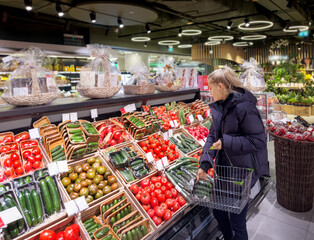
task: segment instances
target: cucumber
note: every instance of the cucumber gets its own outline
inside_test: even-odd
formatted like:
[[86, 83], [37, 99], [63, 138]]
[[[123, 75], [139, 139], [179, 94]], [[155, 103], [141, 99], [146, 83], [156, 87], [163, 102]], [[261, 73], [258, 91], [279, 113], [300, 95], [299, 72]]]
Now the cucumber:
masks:
[[43, 211], [41, 203], [40, 197], [38, 193], [34, 188], [31, 192], [31, 197], [32, 197], [36, 212], [37, 219], [38, 223], [39, 224], [43, 222]]
[[54, 209], [56, 212], [60, 212], [60, 198], [58, 190], [55, 183], [50, 176], [47, 176], [45, 179], [45, 180], [47, 183], [49, 189], [50, 195], [51, 195]]
[[50, 195], [48, 187], [46, 181], [42, 179], [39, 184], [40, 186], [42, 197], [46, 211], [49, 216], [53, 214], [55, 210], [54, 209], [51, 196]]
[[18, 194], [18, 200], [25, 217], [26, 221], [29, 227], [30, 226], [31, 228], [32, 224], [32, 221], [30, 217], [29, 212], [27, 208], [25, 197], [23, 193], [21, 192], [23, 191], [19, 191]]
[[144, 236], [143, 235], [139, 228], [137, 227], [136, 226], [135, 230], [137, 234], [139, 240], [140, 239]]
[[94, 218], [91, 218], [83, 222], [84, 227], [85, 226], [90, 223], [92, 222], [96, 222], [94, 220]]
[[90, 142], [89, 144], [88, 142], [88, 147], [98, 146], [98, 142]]
[[82, 133], [81, 129], [76, 129], [72, 130], [69, 130], [70, 135], [71, 134]]
[[58, 157], [60, 158], [53, 159], [53, 161], [61, 161], [66, 160], [65, 154], [64, 156]]
[[64, 152], [62, 152], [60, 153], [54, 157], [53, 158], [53, 159], [57, 159], [63, 157], [64, 156]]
[[[4, 236], [4, 240], [10, 240], [10, 235], [8, 229], [9, 228], [4, 228], [3, 231]], [[1, 204], [0, 202], [0, 212], [4, 210], [4, 209]]]
[[142, 159], [140, 160], [136, 160], [130, 163], [131, 167], [135, 166], [144, 162], [143, 161]]
[[136, 165], [132, 167], [133, 172], [134, 171], [137, 171], [145, 167], [145, 163], [141, 163], [141, 164]]
[[29, 212], [29, 216], [30, 216], [32, 222], [32, 226], [34, 227], [38, 224], [37, 219], [35, 208], [32, 197], [31, 196], [30, 191], [27, 189], [25, 189], [24, 193], [26, 204], [26, 206]]
[[51, 154], [52, 154], [57, 151], [61, 148], [61, 145], [60, 145], [56, 147], [51, 150]]
[[93, 221], [89, 223], [85, 225], [84, 226], [86, 230], [87, 230], [92, 227], [96, 226], [97, 224], [97, 223]]
[[67, 124], [67, 127], [70, 128], [78, 128], [81, 126], [78, 124]]
[[131, 232], [133, 240], [138, 240], [138, 237], [136, 232], [135, 229], [132, 229]]
[[142, 230], [143, 235], [146, 235], [148, 233], [147, 228], [143, 225], [141, 226], [140, 227], [141, 232]]
[[[6, 203], [9, 208], [13, 207], [17, 207], [18, 208], [17, 204], [14, 199], [9, 196], [5, 195], [4, 198]], [[25, 222], [24, 224], [24, 219], [22, 218], [17, 221], [18, 229], [20, 231], [22, 231], [24, 228]]]
[[105, 238], [101, 239], [103, 240], [111, 240], [112, 238], [112, 234], [107, 235]]
[[7, 191], [6, 187], [3, 185], [1, 185], [0, 188], [0, 194], [1, 194]]
[[17, 186], [21, 186], [25, 184], [26, 184], [23, 178], [20, 178], [18, 181]]
[[87, 232], [91, 232], [93, 229], [97, 228], [98, 229], [99, 228], [99, 224], [95, 222], [93, 222], [92, 225], [88, 226], [90, 227], [85, 226], [85, 228]]
[[81, 132], [79, 132], [74, 134], [71, 136], [74, 137], [82, 136], [84, 134]]
[[122, 240], [127, 240], [127, 235], [125, 234], [122, 235]]
[[102, 229], [95, 234], [95, 236], [98, 240], [99, 239], [105, 236], [109, 232], [109, 228], [108, 227], [104, 227], [106, 228]]
[[130, 230], [129, 232], [128, 230], [127, 235], [127, 240], [133, 240], [133, 238]]
[[32, 181], [31, 177], [29, 176], [28, 175], [25, 179], [25, 183], [31, 183]]
[[37, 179], [42, 177], [43, 175], [43, 170], [39, 170], [36, 172], [36, 176], [35, 176]]

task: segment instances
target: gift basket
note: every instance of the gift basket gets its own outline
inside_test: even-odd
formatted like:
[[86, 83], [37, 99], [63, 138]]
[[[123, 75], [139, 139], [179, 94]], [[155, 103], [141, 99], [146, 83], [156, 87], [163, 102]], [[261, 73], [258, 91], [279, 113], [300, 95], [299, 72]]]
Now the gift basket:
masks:
[[171, 57], [161, 57], [159, 60], [159, 66], [161, 66], [158, 70], [156, 78], [156, 89], [160, 91], [167, 91], [169, 92], [178, 90], [181, 86], [181, 82], [177, 76], [174, 61], [175, 60]]
[[145, 65], [143, 63], [136, 65], [131, 68], [130, 71], [132, 75], [130, 79], [125, 86], [124, 84], [123, 86], [125, 95], [126, 94], [133, 94], [137, 95], [148, 94], [154, 93], [155, 89], [155, 85], [151, 83], [150, 79], [149, 78], [149, 72]]
[[254, 92], [259, 91], [264, 91], [267, 87], [265, 83], [264, 76], [264, 72], [260, 65], [258, 63], [254, 58], [250, 58], [250, 62], [244, 61], [244, 62], [241, 67], [246, 71], [240, 74], [240, 78], [244, 86], [249, 90]]
[[16, 58], [12, 58], [19, 63], [18, 67], [11, 73], [10, 80], [6, 84], [2, 98], [7, 103], [18, 106], [32, 106], [46, 104], [51, 102], [60, 96], [61, 93], [56, 84], [53, 72], [41, 67], [44, 56], [43, 52], [38, 48], [31, 47], [31, 48], [21, 51]]
[[92, 61], [85, 67], [81, 69], [80, 76], [80, 82], [77, 88], [78, 93], [83, 96], [90, 98], [108, 98], [113, 96], [118, 93], [121, 87], [118, 84], [119, 73], [118, 69], [111, 65], [109, 58], [110, 54], [112, 54], [112, 49], [107, 46], [96, 44], [86, 46], [91, 50], [92, 54]]

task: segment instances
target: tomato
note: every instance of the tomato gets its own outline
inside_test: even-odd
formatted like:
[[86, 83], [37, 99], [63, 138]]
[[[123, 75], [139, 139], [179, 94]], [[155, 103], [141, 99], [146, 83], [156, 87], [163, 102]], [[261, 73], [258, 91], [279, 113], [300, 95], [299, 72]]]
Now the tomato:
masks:
[[163, 194], [158, 194], [157, 197], [158, 202], [161, 203], [165, 202], [165, 195]]
[[5, 136], [3, 139], [3, 143], [9, 142], [13, 142], [14, 139], [13, 136]]
[[167, 190], [166, 186], [161, 186], [161, 188], [160, 188], [163, 194], [164, 192], [165, 194], [166, 189]]
[[118, 140], [120, 138], [121, 134], [119, 131], [116, 131], [113, 136], [114, 139]]
[[30, 155], [28, 157], [27, 155], [26, 161], [31, 162], [31, 163], [35, 162], [35, 157], [34, 157]]
[[145, 153], [149, 152], [148, 151], [148, 148], [145, 146], [143, 147], [142, 148]]
[[169, 182], [166, 184], [166, 188], [169, 190], [173, 188], [173, 187], [172, 183]]
[[168, 209], [168, 207], [166, 203], [164, 202], [160, 204], [160, 208], [161, 206], [164, 210]]
[[164, 153], [166, 151], [168, 147], [166, 145], [162, 145], [164, 146], [161, 146], [161, 149]]
[[166, 190], [165, 193], [166, 200], [167, 199], [172, 198], [172, 194], [170, 190]]
[[21, 166], [21, 161], [19, 160], [17, 160], [13, 162], [13, 167], [16, 168], [20, 166]]
[[130, 187], [131, 192], [135, 195], [139, 192], [139, 188], [138, 185], [135, 184]]
[[175, 212], [180, 209], [180, 204], [178, 202], [174, 201], [174, 206], [173, 204], [172, 210]]
[[158, 155], [160, 152], [160, 147], [156, 147], [154, 150], [154, 153]]
[[13, 162], [20, 159], [19, 155], [16, 153], [12, 153], [10, 159], [11, 157], [12, 162]]
[[176, 145], [172, 144], [170, 145], [170, 149], [175, 150], [175, 146]]
[[[36, 169], [40, 167], [41, 163], [40, 161], [35, 161], [32, 166], [34, 166], [32, 167]], [[38, 156], [39, 156], [39, 155], [38, 154]]]
[[166, 202], [165, 202], [167, 205], [168, 209], [171, 209], [173, 206], [175, 202], [173, 199], [166, 199]]
[[150, 202], [150, 203], [153, 208], [159, 205], [159, 203], [157, 199], [158, 198], [152, 198]]
[[180, 205], [181, 206], [185, 205], [186, 202], [185, 199], [181, 196], [178, 197], [178, 202]]
[[155, 184], [155, 188], [158, 189], [162, 188], [160, 187], [162, 186], [160, 182], [156, 182]]
[[147, 187], [145, 186], [150, 186], [150, 181], [147, 177], [145, 180], [144, 178], [141, 182], [142, 189], [143, 188]]
[[162, 193], [160, 189], [156, 189], [155, 191], [156, 195], [161, 194]]
[[147, 214], [151, 217], [149, 218], [153, 218], [155, 215], [155, 211], [153, 209], [149, 209], [147, 212]]
[[24, 166], [25, 171], [28, 171], [32, 169], [32, 163], [28, 161], [28, 162], [25, 163]]
[[40, 148], [36, 147], [37, 148], [33, 148], [31, 153], [34, 155], [37, 155], [41, 153], [41, 152]]
[[151, 199], [150, 198], [150, 194], [145, 192], [141, 195], [141, 200], [142, 204], [147, 205], [145, 204], [149, 204]]
[[167, 145], [169, 144], [169, 140], [167, 139], [168, 140], [164, 140], [164, 144]]
[[143, 147], [147, 147], [147, 145], [143, 140], [141, 143], [140, 141], [140, 145], [143, 149]]
[[152, 219], [153, 221], [156, 225], [157, 226], [161, 224], [162, 223], [162, 219], [160, 217], [154, 216]]
[[10, 150], [18, 150], [18, 144], [14, 143], [10, 145]]
[[171, 210], [167, 209], [164, 214], [163, 218], [165, 221], [169, 221], [172, 217], [172, 215]]
[[10, 150], [10, 148], [5, 146], [0, 148], [0, 153], [4, 153]]
[[64, 231], [60, 231], [62, 232], [57, 233], [55, 240], [64, 240]]
[[213, 178], [214, 178], [214, 169], [212, 168], [211, 167], [208, 171], [208, 175]]
[[13, 166], [13, 162], [10, 158], [6, 158], [3, 163], [5, 167], [7, 167], [8, 168]]
[[151, 190], [150, 186], [146, 186], [143, 190], [143, 192], [149, 193], [150, 195]]
[[136, 194], [136, 198], [139, 202], [141, 198], [141, 193], [137, 193], [139, 194]]
[[42, 231], [39, 237], [39, 240], [55, 240], [56, 236], [56, 233], [53, 231], [49, 230], [45, 230], [43, 231]]
[[23, 155], [23, 159], [25, 159], [26, 160], [28, 156], [31, 156], [31, 151], [27, 150], [28, 151], [24, 151], [22, 155]]
[[80, 228], [79, 225], [75, 224], [72, 224], [71, 226], [74, 230], [75, 231], [78, 233], [80, 232]]
[[151, 209], [151, 205], [149, 204], [144, 205], [146, 204], [142, 205], [142, 206], [146, 212], [150, 209]]
[[154, 184], [158, 181], [157, 177], [152, 177], [151, 180], [152, 183]]
[[118, 144], [119, 143], [122, 143], [124, 139], [123, 139], [122, 135], [116, 140]]
[[160, 152], [158, 155], [159, 158], [162, 158], [166, 155], [162, 152]]
[[78, 232], [76, 227], [73, 227], [72, 225], [68, 227], [64, 230], [64, 239], [67, 240], [77, 240], [79, 237], [79, 232]]
[[158, 182], [162, 181], [161, 180], [161, 176], [157, 176]]
[[156, 193], [155, 192], [151, 192], [151, 198], [155, 198], [156, 197]]
[[117, 144], [116, 140], [112, 139], [109, 141], [109, 145], [112, 146], [116, 145]]
[[24, 173], [23, 167], [21, 166], [20, 166], [16, 168], [15, 171], [16, 174], [19, 175]]
[[25, 132], [26, 133], [22, 133], [20, 136], [21, 140], [26, 140], [30, 139], [29, 133]]
[[150, 189], [152, 193], [155, 189], [155, 185], [153, 183], [150, 185]]
[[167, 186], [165, 185], [169, 182], [168, 181], [166, 177], [162, 177], [161, 179], [161, 183], [163, 186]]
[[165, 212], [165, 209], [163, 207], [159, 206], [155, 208], [154, 207], [155, 213], [155, 215], [158, 217], [162, 218]]
[[37, 146], [38, 144], [38, 142], [36, 141], [30, 141], [27, 143], [31, 146]]
[[4, 173], [6, 176], [10, 176], [14, 174], [14, 168], [12, 167], [8, 167], [10, 168], [6, 168], [4, 169]]
[[0, 174], [0, 182], [3, 182], [5, 180], [5, 176], [1, 173]]
[[41, 162], [39, 161], [41, 161], [43, 157], [42, 154], [37, 154], [39, 155], [35, 155], [35, 161]]
[[173, 188], [170, 190], [173, 198], [176, 198], [177, 196], [177, 190], [174, 188]]

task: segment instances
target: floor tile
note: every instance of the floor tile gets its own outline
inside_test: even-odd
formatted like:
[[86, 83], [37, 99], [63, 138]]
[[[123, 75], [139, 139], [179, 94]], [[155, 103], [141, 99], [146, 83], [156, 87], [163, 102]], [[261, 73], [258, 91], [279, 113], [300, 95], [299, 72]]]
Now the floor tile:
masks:
[[308, 232], [305, 240], [313, 240], [314, 238], [314, 233]]
[[266, 216], [256, 213], [258, 214], [251, 214], [251, 215], [247, 222], [247, 228], [249, 239], [253, 239], [256, 234], [258, 233], [261, 226], [263, 222], [266, 217]]
[[314, 214], [312, 214], [312, 218], [310, 223], [308, 231], [314, 234]]

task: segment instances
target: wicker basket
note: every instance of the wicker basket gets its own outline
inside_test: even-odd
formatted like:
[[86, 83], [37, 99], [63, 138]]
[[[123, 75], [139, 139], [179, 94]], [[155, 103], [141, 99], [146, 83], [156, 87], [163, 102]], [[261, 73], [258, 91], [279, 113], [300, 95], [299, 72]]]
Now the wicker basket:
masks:
[[156, 85], [156, 89], [160, 91], [169, 92], [177, 91], [181, 86], [182, 85], [173, 85], [170, 87], [169, 87], [165, 85]]
[[151, 94], [155, 92], [155, 85], [151, 84], [149, 85], [123, 85], [124, 90], [124, 94], [138, 95]]
[[93, 87], [87, 88], [81, 87], [77, 87], [77, 90], [79, 94], [85, 97], [92, 98], [108, 98], [113, 96], [118, 93], [121, 87], [119, 86], [117, 87]]
[[314, 168], [314, 143], [298, 141], [278, 136], [270, 132], [270, 134], [274, 137], [275, 149], [276, 175], [277, 202], [288, 210], [298, 212], [304, 212], [312, 209], [313, 200]]

